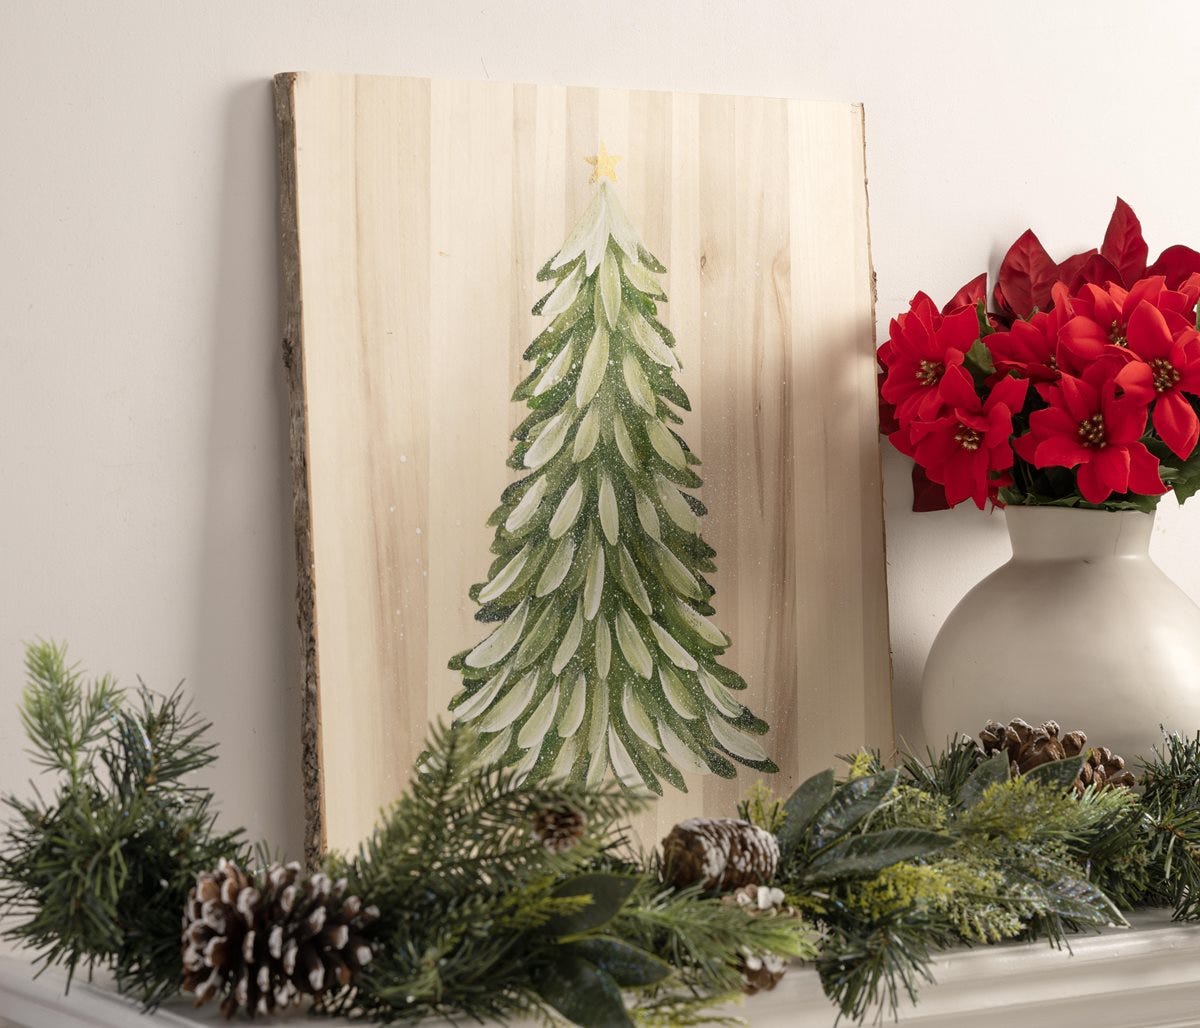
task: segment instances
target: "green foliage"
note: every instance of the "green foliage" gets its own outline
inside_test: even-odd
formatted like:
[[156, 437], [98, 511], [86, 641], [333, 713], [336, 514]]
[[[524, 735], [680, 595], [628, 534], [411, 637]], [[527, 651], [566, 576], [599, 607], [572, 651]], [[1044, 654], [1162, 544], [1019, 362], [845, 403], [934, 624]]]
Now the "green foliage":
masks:
[[914, 786], [931, 795], [944, 799], [952, 805], [957, 804], [962, 790], [985, 758], [977, 744], [968, 736], [960, 735], [951, 741], [943, 751], [927, 750], [927, 760], [923, 761], [911, 754], [902, 755], [901, 768], [908, 781]]
[[894, 797], [899, 775], [897, 771], [866, 775], [835, 786], [832, 771], [819, 773], [802, 784], [783, 806], [787, 817], [778, 833], [781, 850], [780, 877], [790, 889], [802, 893], [830, 883], [874, 874], [897, 862], [927, 855], [949, 844], [947, 837], [919, 828], [886, 827], [881, 830], [869, 830]]
[[[473, 734], [459, 727], [434, 731], [418, 777], [355, 856], [331, 859], [330, 873], [348, 878], [350, 891], [372, 900], [382, 911], [371, 936], [379, 953], [357, 984], [326, 1005], [326, 1012], [366, 1017], [386, 1023], [457, 1012], [482, 1021], [555, 1013], [583, 1025], [626, 1025], [636, 1018], [651, 1024], [676, 1015], [684, 1024], [735, 989], [742, 944], [785, 956], [806, 954], [807, 928], [798, 921], [763, 919], [693, 892], [678, 892], [663, 885], [656, 864], [636, 860], [624, 847], [623, 825], [649, 801], [615, 784], [592, 787], [574, 781], [528, 781], [512, 768], [479, 763]], [[583, 815], [584, 835], [566, 852], [554, 852], [530, 833], [534, 814], [567, 805]], [[631, 991], [635, 1002], [627, 1009], [621, 990]]]
[[661, 885], [649, 876], [635, 892], [631, 901], [615, 918], [625, 936], [668, 960], [677, 970], [679, 983], [692, 993], [732, 994], [740, 991], [741, 981], [740, 960], [744, 947], [752, 951], [808, 959], [816, 955], [813, 936], [808, 925], [792, 917], [752, 916], [740, 907], [703, 894], [698, 888], [677, 891]]
[[1142, 763], [1144, 789], [1142, 799], [1144, 842], [1147, 856], [1145, 901], [1172, 906], [1177, 920], [1200, 920], [1200, 734], [1192, 738], [1171, 733]]
[[786, 820], [786, 814], [783, 803], [762, 780], [757, 780], [751, 787], [745, 799], [739, 802], [737, 806], [738, 817], [774, 834], [778, 832]]
[[51, 799], [3, 797], [9, 811], [0, 858], [0, 908], [16, 919], [4, 936], [37, 951], [40, 964], [66, 966], [69, 979], [80, 966], [111, 968], [121, 989], [151, 1006], [177, 991], [182, 976], [179, 958], [179, 918], [196, 871], [214, 865], [221, 856], [241, 859], [245, 849], [239, 833], [217, 833], [210, 792], [184, 780], [214, 760], [214, 746], [205, 739], [209, 726], [190, 711], [178, 689], [164, 698], [140, 685], [131, 704], [109, 676], [86, 682], [77, 667], [67, 664], [65, 647], [40, 642], [26, 649], [27, 687], [20, 713], [35, 762], [54, 779]]
[[957, 943], [989, 943], [1019, 936], [1042, 936], [1059, 943], [1065, 933], [1123, 922], [1116, 905], [1087, 874], [1094, 856], [1109, 878], [1129, 862], [1121, 840], [1140, 816], [1136, 798], [1126, 791], [1086, 792], [1078, 799], [1071, 788], [1079, 769], [1079, 758], [1046, 765], [1029, 775], [1012, 779], [1006, 754], [989, 758], [968, 738], [960, 737], [926, 760], [904, 756], [900, 771], [883, 772], [869, 753], [851, 759], [850, 780], [838, 785], [829, 771], [807, 780], [783, 806], [789, 816], [778, 832], [783, 858], [781, 883], [793, 901], [814, 914], [824, 930], [817, 965], [824, 987], [843, 1015], [860, 1021], [874, 1011], [894, 1011], [903, 997], [915, 1000], [920, 983], [928, 980], [932, 952]]

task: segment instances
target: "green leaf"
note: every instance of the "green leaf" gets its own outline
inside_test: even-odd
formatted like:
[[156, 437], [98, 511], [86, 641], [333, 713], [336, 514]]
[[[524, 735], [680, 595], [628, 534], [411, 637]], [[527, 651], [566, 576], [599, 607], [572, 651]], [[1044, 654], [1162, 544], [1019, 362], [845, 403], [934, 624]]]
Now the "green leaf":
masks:
[[573, 1023], [590, 1028], [625, 1028], [634, 1025], [626, 1010], [618, 985], [610, 975], [578, 955], [563, 953], [556, 958], [537, 979], [537, 989], [542, 998]]
[[556, 887], [552, 894], [556, 897], [590, 896], [592, 901], [590, 905], [576, 912], [557, 916], [548, 921], [545, 927], [547, 933], [556, 936], [573, 935], [593, 930], [606, 924], [622, 907], [638, 883], [638, 877], [612, 874], [595, 873], [576, 876]]
[[945, 848], [953, 842], [950, 837], [922, 829], [894, 828], [847, 837], [832, 845], [813, 861], [806, 878], [812, 882], [837, 880], [841, 878], [874, 874], [896, 863], [924, 856]]
[[957, 805], [962, 809], [967, 809], [975, 805], [990, 786], [1008, 781], [1010, 776], [1010, 761], [1006, 751], [1001, 750], [979, 765], [964, 784], [957, 800]]
[[1030, 780], [1049, 787], [1065, 790], [1072, 787], [1078, 776], [1086, 757], [1087, 753], [1040, 765], [1025, 773], [1025, 777]]
[[669, 976], [673, 969], [669, 963], [645, 951], [616, 938], [601, 936], [586, 939], [564, 945], [564, 949], [581, 957], [612, 977], [619, 986], [628, 988], [653, 984]]
[[832, 769], [827, 769], [811, 777], [799, 786], [784, 804], [785, 820], [777, 835], [782, 857], [785, 862], [798, 845], [803, 833], [817, 813], [832, 798], [834, 787], [834, 773]]
[[1186, 461], [1180, 466], [1171, 484], [1175, 492], [1178, 502], [1182, 503], [1200, 491], [1200, 448]]
[[966, 360], [972, 371], [977, 370], [988, 376], [995, 373], [995, 367], [992, 355], [987, 345], [982, 339], [977, 339], [966, 354]]
[[1043, 882], [1015, 868], [1008, 868], [1007, 875], [1014, 883], [1024, 887], [1049, 914], [1065, 919], [1081, 927], [1095, 927], [1126, 924], [1125, 918], [1111, 901], [1097, 886], [1086, 880], [1072, 875], [1064, 875], [1053, 882]]
[[891, 770], [880, 774], [863, 777], [847, 783], [838, 788], [833, 797], [818, 814], [813, 823], [813, 845], [816, 850], [822, 848], [850, 830], [877, 809], [891, 793], [898, 782], [899, 771]]

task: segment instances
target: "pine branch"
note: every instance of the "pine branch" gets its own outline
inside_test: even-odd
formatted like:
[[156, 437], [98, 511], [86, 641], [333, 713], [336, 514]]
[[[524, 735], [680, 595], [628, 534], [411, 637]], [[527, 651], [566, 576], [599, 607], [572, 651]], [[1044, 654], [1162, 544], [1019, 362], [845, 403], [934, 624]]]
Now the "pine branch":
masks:
[[741, 957], [744, 949], [792, 958], [811, 959], [816, 955], [813, 930], [809, 924], [792, 917], [757, 917], [740, 907], [703, 894], [699, 888], [679, 891], [659, 885], [651, 878], [645, 881], [616, 919], [623, 935], [638, 945], [667, 959], [679, 972], [681, 982], [696, 993], [715, 998], [741, 990]]
[[4, 936], [36, 951], [38, 964], [65, 966], [69, 983], [78, 968], [111, 967], [120, 988], [152, 1007], [178, 989], [181, 978], [178, 939], [180, 911], [196, 870], [215, 864], [220, 856], [239, 856], [243, 848], [239, 833], [218, 833], [208, 791], [184, 782], [182, 777], [210, 763], [215, 751], [204, 738], [209, 726], [190, 711], [179, 690], [160, 698], [141, 685], [133, 709], [108, 676], [86, 683], [76, 668], [67, 665], [65, 648], [42, 642], [27, 649], [28, 681], [21, 714], [38, 762], [53, 776], [53, 799], [28, 802], [11, 795], [3, 799], [10, 812], [0, 861], [0, 906], [16, 919]]

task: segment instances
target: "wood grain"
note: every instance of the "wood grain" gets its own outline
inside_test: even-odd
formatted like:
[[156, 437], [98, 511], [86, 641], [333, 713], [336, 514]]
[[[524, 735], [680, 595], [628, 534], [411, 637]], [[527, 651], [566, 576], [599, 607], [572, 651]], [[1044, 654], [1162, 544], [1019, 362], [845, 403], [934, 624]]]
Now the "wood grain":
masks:
[[[529, 310], [541, 294], [535, 272], [558, 247], [592, 195], [585, 158], [603, 141], [622, 158], [617, 189], [645, 244], [667, 264], [669, 301], [661, 315], [679, 340], [680, 378], [694, 405], [681, 431], [704, 460], [705, 538], [717, 549], [716, 620], [735, 640], [724, 661], [748, 679], [747, 704], [773, 726], [765, 744], [782, 769], [771, 784], [782, 793], [860, 742], [891, 749], [890, 675], [873, 352], [874, 333], [861, 112], [859, 105], [667, 93], [301, 74], [278, 76], [287, 347], [291, 367], [300, 621], [306, 656], [305, 743], [310, 852], [354, 846], [403, 787], [431, 719], [443, 714], [459, 683], [445, 661], [484, 635], [466, 591], [490, 565], [488, 517], [508, 481], [509, 434], [525, 411], [508, 397], [524, 373], [520, 354], [539, 329]], [[644, 841], [654, 842], [683, 815], [728, 814], [754, 774], [731, 781], [693, 775], [687, 796], [669, 793], [637, 827]]]

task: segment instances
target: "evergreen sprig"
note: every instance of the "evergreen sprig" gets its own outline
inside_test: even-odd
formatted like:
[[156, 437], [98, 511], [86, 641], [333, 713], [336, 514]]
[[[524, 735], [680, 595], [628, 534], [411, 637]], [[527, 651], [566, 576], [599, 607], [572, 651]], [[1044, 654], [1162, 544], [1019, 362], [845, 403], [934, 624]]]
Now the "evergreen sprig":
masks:
[[222, 856], [239, 857], [245, 849], [239, 833], [217, 832], [210, 791], [184, 780], [215, 760], [214, 746], [205, 738], [209, 725], [192, 712], [179, 689], [161, 697], [140, 684], [132, 704], [109, 675], [87, 681], [77, 666], [68, 664], [65, 647], [43, 641], [26, 648], [27, 679], [21, 713], [34, 761], [53, 779], [53, 791], [48, 800], [35, 788], [33, 800], [4, 796], [9, 813], [0, 850], [0, 910], [16, 919], [4, 937], [35, 950], [41, 966], [64, 965], [70, 979], [78, 969], [111, 968], [120, 989], [152, 1007], [179, 990], [179, 920], [185, 896], [197, 870], [211, 866]]
[[1148, 866], [1145, 870], [1145, 901], [1173, 907], [1175, 920], [1200, 920], [1200, 732], [1193, 738], [1174, 733], [1165, 736], [1163, 744], [1140, 762], [1144, 789], [1142, 799], [1144, 843]]
[[[798, 920], [762, 918], [693, 891], [678, 892], [664, 884], [656, 862], [635, 856], [626, 844], [626, 824], [649, 800], [620, 786], [544, 780], [530, 784], [513, 768], [478, 762], [474, 735], [461, 727], [435, 728], [416, 779], [354, 856], [332, 858], [330, 873], [348, 879], [350, 891], [370, 899], [382, 912], [373, 934], [377, 955], [355, 986], [326, 1004], [325, 1011], [389, 1023], [457, 1013], [473, 1019], [505, 1021], [517, 1017], [562, 1015], [579, 1024], [698, 1023], [705, 1009], [738, 990], [743, 945], [782, 957], [807, 954], [808, 927]], [[538, 812], [565, 807], [581, 815], [582, 835], [563, 852], [549, 847], [531, 830]]]

